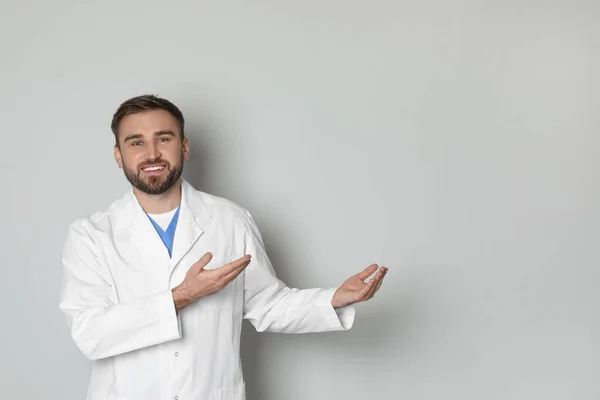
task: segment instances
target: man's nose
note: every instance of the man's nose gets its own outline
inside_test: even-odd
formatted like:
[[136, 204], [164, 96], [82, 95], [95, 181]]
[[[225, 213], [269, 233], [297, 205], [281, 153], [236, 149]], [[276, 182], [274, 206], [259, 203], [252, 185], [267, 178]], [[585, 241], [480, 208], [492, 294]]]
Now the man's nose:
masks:
[[146, 155], [148, 159], [153, 160], [158, 158], [162, 155], [161, 154], [158, 147], [155, 143], [152, 143], [147, 146], [147, 153]]

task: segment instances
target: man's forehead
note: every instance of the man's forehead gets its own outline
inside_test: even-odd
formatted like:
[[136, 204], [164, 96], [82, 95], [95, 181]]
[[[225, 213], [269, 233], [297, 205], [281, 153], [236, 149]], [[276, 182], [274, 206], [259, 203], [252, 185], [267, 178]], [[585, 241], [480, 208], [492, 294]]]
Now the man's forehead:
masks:
[[142, 112], [129, 114], [122, 119], [121, 124], [153, 124], [160, 123], [173, 124], [177, 125], [178, 123], [177, 119], [171, 114], [165, 110], [151, 110]]
[[135, 134], [152, 135], [158, 132], [170, 131], [175, 132], [179, 132], [179, 123], [171, 114], [163, 110], [154, 110], [145, 112], [127, 115], [121, 122], [119, 131], [122, 135]]

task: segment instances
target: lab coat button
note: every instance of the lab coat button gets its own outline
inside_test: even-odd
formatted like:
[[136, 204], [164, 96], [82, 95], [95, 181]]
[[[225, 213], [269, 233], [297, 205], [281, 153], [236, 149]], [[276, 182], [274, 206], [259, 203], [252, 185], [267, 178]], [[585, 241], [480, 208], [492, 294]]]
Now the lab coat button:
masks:
[[175, 352], [174, 355], [176, 357], [178, 357], [179, 353], [177, 352]]

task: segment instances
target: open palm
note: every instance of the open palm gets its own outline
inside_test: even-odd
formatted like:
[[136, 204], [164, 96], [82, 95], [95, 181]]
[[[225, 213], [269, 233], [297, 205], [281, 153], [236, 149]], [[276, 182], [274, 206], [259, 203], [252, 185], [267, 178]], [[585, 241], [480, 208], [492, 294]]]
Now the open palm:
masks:
[[[348, 278], [335, 292], [331, 302], [334, 308], [338, 308], [346, 306], [371, 299], [381, 286], [383, 279], [389, 269], [385, 267], [379, 268], [377, 264], [372, 264], [361, 272]], [[365, 280], [378, 270], [377, 274], [366, 283]]]

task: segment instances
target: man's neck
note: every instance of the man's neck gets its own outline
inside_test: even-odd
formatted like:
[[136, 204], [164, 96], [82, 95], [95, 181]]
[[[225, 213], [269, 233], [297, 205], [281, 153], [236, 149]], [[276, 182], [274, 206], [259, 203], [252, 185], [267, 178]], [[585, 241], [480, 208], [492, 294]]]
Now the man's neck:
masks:
[[168, 212], [178, 207], [181, 201], [181, 178], [165, 193], [158, 195], [152, 195], [142, 192], [134, 187], [133, 192], [144, 211], [149, 214], [159, 214]]

